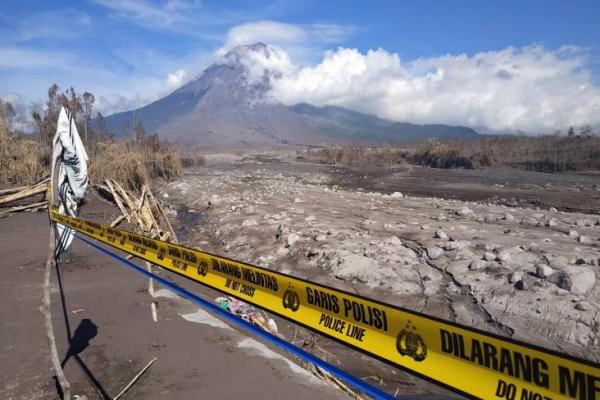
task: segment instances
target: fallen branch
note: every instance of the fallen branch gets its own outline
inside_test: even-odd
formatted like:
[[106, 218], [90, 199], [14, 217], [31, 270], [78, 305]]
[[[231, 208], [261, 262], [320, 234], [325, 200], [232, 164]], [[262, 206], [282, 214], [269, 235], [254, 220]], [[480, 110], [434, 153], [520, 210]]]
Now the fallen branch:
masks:
[[36, 186], [30, 187], [13, 194], [8, 195], [4, 197], [0, 198], [0, 205], [10, 203], [19, 200], [27, 198], [39, 194], [46, 192], [47, 188], [47, 184], [43, 183]]
[[113, 398], [113, 400], [117, 400], [127, 392], [131, 387], [148, 369], [157, 359], [159, 357], [155, 357], [129, 382], [129, 383], [120, 393]]
[[4, 210], [0, 212], [0, 215], [29, 210], [32, 211], [36, 211], [40, 209], [48, 207], [47, 206], [47, 201], [41, 201], [43, 202], [34, 203], [27, 205], [21, 206], [17, 206]]

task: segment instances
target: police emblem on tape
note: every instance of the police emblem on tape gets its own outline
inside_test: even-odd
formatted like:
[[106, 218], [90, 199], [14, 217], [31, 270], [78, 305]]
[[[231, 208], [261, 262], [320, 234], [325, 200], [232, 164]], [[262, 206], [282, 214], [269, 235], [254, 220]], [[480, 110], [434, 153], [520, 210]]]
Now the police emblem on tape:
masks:
[[198, 266], [197, 271], [198, 275], [202, 276], [206, 276], [208, 272], [208, 265], [205, 261], [201, 261]]
[[288, 309], [294, 312], [298, 310], [300, 306], [300, 300], [298, 295], [291, 284], [290, 284], [288, 288], [284, 293], [282, 302], [284, 309]]
[[425, 360], [427, 353], [427, 348], [425, 343], [421, 336], [416, 331], [416, 329], [409, 319], [405, 329], [401, 330], [398, 335], [396, 341], [396, 350], [403, 356], [408, 356], [419, 362]]

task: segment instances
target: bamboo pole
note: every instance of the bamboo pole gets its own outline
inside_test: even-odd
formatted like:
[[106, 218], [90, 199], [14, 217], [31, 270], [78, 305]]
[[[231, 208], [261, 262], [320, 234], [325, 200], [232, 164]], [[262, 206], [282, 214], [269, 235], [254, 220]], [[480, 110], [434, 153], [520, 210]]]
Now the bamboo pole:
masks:
[[33, 184], [19, 187], [11, 188], [0, 190], [0, 196], [3, 196], [16, 193], [26, 189], [34, 187], [49, 182], [49, 177], [46, 177], [41, 179], [37, 182]]
[[39, 184], [41, 185], [34, 186], [13, 194], [8, 195], [4, 197], [0, 198], [0, 205], [5, 204], [26, 198], [39, 194], [44, 193], [47, 189], [47, 184]]
[[34, 210], [47, 206], [47, 202], [43, 200], [43, 202], [34, 203], [27, 205], [22, 206], [18, 206], [7, 209], [0, 212], [0, 215], [21, 211]]
[[27, 188], [29, 186], [20, 186], [22, 187], [18, 187], [0, 190], [0, 196], [3, 196], [13, 194], [23, 190]]
[[107, 185], [114, 199], [117, 206], [123, 215], [124, 215], [128, 222], [131, 222], [131, 219], [120, 197], [117, 193], [109, 179], [105, 180], [105, 182]]
[[[50, 349], [50, 356], [54, 371], [61, 389], [62, 390], [63, 400], [71, 400], [71, 395], [70, 385], [67, 380], [61, 365], [61, 362], [59, 358], [53, 328], [51, 314], [51, 299], [50, 295], [51, 283], [51, 270], [56, 266], [55, 255], [55, 246], [54, 227], [51, 222], [49, 232], [49, 248], [44, 273], [44, 278], [42, 304], [40, 307], [40, 311], [44, 318], [45, 329]], [[50, 184], [50, 191], [47, 195], [49, 214], [53, 204], [53, 181]]]

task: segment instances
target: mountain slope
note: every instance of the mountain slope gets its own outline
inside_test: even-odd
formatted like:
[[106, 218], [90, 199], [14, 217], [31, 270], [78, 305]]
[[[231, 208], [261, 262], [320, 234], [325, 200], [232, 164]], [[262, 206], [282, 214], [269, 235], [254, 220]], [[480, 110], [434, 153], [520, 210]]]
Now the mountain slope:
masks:
[[433, 136], [444, 139], [473, 138], [479, 136], [475, 130], [466, 127], [437, 124], [417, 125], [418, 124], [392, 122], [371, 115], [365, 114], [334, 106], [317, 107], [306, 104], [301, 104], [290, 107], [296, 112], [305, 115], [310, 116], [309, 123], [319, 127], [333, 137], [344, 138], [349, 138], [353, 141], [364, 142], [392, 142], [417, 140]]
[[254, 52], [259, 52], [262, 57], [270, 57], [272, 49], [261, 43], [250, 46], [238, 46], [225, 56], [222, 61], [207, 68], [202, 75], [167, 96], [139, 109], [110, 115], [105, 120], [109, 131], [118, 135], [131, 130], [134, 121], [141, 121], [147, 132], [157, 131], [163, 137], [182, 143], [196, 144], [205, 147], [234, 148], [280, 144], [373, 143], [416, 140], [432, 136], [443, 138], [458, 138], [473, 137], [478, 134], [470, 128], [441, 125], [417, 125], [405, 123], [396, 123], [338, 107], [315, 107], [304, 103], [290, 107], [269, 99], [270, 77], [267, 70], [260, 80], [249, 80], [245, 57]]

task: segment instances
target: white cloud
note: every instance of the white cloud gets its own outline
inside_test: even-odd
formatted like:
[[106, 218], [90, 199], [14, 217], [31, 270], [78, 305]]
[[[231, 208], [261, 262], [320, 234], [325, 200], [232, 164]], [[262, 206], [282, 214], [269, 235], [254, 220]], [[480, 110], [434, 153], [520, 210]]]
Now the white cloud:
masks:
[[358, 30], [353, 26], [333, 24], [294, 24], [284, 23], [268, 20], [260, 20], [240, 24], [229, 29], [225, 43], [216, 53], [220, 57], [238, 45], [250, 45], [261, 42], [274, 46], [282, 46], [298, 58], [305, 59], [319, 52], [324, 45], [339, 44]]
[[24, 68], [56, 68], [62, 65], [68, 65], [75, 62], [76, 58], [69, 54], [61, 51], [39, 50], [34, 50], [21, 47], [11, 46], [0, 46], [0, 68], [13, 68], [17, 69]]
[[235, 26], [229, 30], [225, 45], [217, 52], [224, 55], [226, 52], [239, 45], [251, 45], [260, 42], [268, 43], [271, 45], [287, 45], [301, 42], [305, 40], [307, 36], [306, 31], [300, 27], [295, 25], [271, 21], [255, 21]]
[[[0, 42], [11, 43], [15, 43], [24, 42], [36, 39], [53, 40], [62, 40], [71, 42], [87, 34], [92, 24], [92, 20], [87, 12], [70, 9], [57, 9], [59, 10], [46, 11], [23, 16], [18, 18], [0, 13]], [[69, 29], [65, 29], [65, 21], [69, 21]]]
[[195, 0], [169, 0], [160, 2], [145, 0], [91, 0], [109, 10], [111, 16], [118, 19], [123, 19], [149, 30], [181, 34], [210, 40], [216, 42], [221, 41], [223, 28], [245, 21], [261, 19], [277, 13], [280, 7], [270, 4], [266, 4], [261, 7], [246, 8], [210, 6]]
[[98, 4], [115, 11], [120, 16], [148, 23], [155, 23], [163, 25], [170, 25], [182, 18], [182, 16], [177, 8], [169, 7], [161, 7], [142, 0], [93, 0]]
[[181, 86], [187, 80], [188, 76], [185, 70], [183, 69], [179, 69], [174, 72], [169, 74], [165, 82], [167, 90], [172, 90], [177, 88]]
[[460, 124], [491, 131], [512, 131], [521, 130], [532, 133], [588, 124], [600, 126], [600, 88], [593, 83], [591, 74], [586, 68], [586, 52], [570, 45], [551, 52], [540, 46], [531, 46], [520, 49], [508, 48], [502, 50], [478, 53], [472, 56], [463, 55], [450, 55], [407, 62], [401, 61], [398, 55], [381, 49], [371, 50], [364, 55], [355, 49], [341, 48], [327, 52], [321, 62], [313, 66], [299, 66], [291, 63], [282, 50], [272, 49], [278, 53], [277, 57], [249, 57], [251, 76], [261, 76], [260, 70], [271, 69], [278, 71], [272, 82], [271, 97], [276, 100], [289, 105], [305, 102], [319, 106], [336, 105], [397, 121], [420, 123], [441, 123]]

